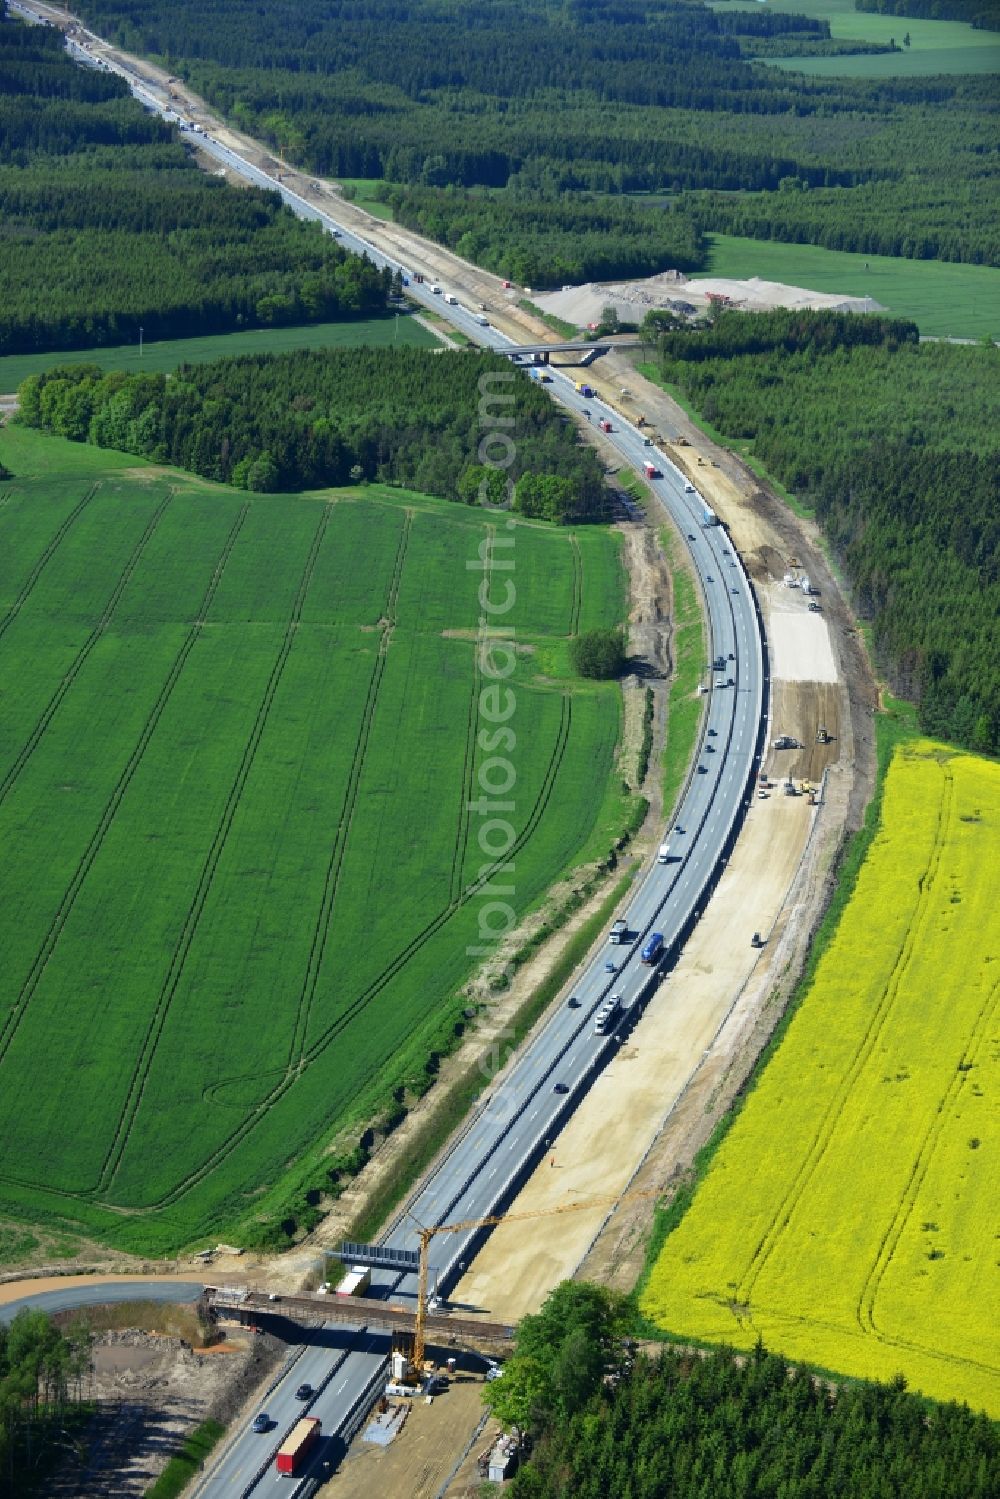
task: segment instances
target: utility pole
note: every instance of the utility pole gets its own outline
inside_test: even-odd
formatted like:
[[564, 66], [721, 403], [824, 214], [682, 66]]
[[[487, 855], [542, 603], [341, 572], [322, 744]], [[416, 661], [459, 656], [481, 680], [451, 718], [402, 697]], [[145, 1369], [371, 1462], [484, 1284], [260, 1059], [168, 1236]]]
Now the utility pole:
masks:
[[140, 360], [143, 356], [143, 327], [139, 326], [139, 354]]

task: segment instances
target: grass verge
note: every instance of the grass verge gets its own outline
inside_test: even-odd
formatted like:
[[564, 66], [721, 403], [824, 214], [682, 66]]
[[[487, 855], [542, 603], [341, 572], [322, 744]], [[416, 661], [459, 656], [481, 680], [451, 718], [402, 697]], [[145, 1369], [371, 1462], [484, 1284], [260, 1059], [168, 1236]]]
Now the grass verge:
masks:
[[664, 816], [669, 819], [681, 792], [693, 754], [703, 710], [703, 699], [697, 695], [697, 687], [705, 662], [705, 645], [703, 621], [694, 580], [681, 558], [681, 545], [671, 527], [663, 527], [660, 532], [660, 542], [671, 569], [673, 592], [673, 646], [674, 670], [668, 694], [666, 737], [662, 758]]
[[192, 1479], [224, 1433], [225, 1428], [216, 1420], [207, 1420], [197, 1427], [185, 1441], [180, 1451], [172, 1457], [156, 1482], [145, 1491], [145, 1499], [175, 1499]]
[[524, 298], [518, 300], [517, 306], [538, 318], [561, 337], [568, 340], [575, 339], [579, 331], [578, 325], [570, 323], [544, 311], [528, 299]]
[[385, 195], [392, 185], [383, 179], [353, 178], [339, 178], [338, 182], [342, 189], [343, 197], [374, 216], [387, 221], [394, 221], [394, 210]]
[[[373, 1239], [464, 1118], [488, 1082], [481, 1071], [476, 1070], [454, 1082], [422, 1127], [418, 1130], [345, 1234], [345, 1238], [356, 1241]], [[518, 1011], [505, 1035], [511, 1050], [519, 1046], [591, 948], [634, 879], [631, 871], [617, 881], [597, 909], [572, 936], [549, 975], [535, 989]]]

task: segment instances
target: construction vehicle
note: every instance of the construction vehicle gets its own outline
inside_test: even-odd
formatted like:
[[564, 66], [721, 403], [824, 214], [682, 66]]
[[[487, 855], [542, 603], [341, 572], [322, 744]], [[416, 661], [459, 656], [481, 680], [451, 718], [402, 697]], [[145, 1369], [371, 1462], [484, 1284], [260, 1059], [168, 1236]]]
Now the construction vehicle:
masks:
[[690, 442], [685, 436], [679, 436], [676, 440], [676, 445], [679, 447], [690, 447]]
[[816, 737], [816, 744], [825, 745], [830, 742], [830, 736], [825, 726], [821, 726], [817, 728]]

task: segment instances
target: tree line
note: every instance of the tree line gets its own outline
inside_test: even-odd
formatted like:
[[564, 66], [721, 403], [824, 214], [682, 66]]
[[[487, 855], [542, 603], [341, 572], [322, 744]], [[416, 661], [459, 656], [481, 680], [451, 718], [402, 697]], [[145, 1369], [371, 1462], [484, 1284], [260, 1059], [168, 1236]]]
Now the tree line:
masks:
[[0, 309], [0, 355], [135, 341], [141, 326], [149, 339], [366, 315], [385, 309], [392, 276], [341, 249], [318, 225], [299, 222], [274, 193], [234, 189], [200, 172], [173, 130], [130, 98], [124, 81], [106, 72], [78, 67], [63, 53], [61, 35], [53, 29], [27, 26], [0, 16], [0, 243], [4, 293]]
[[1000, 30], [1000, 4], [995, 0], [855, 0], [855, 10], [897, 16], [937, 20], [942, 19], [963, 21], [979, 29]]
[[[758, 66], [759, 54], [839, 50], [825, 20], [743, 9], [722, 10], [675, 0], [615, 0], [614, 4], [488, 0], [471, 12], [446, 0], [280, 0], [245, 12], [235, 33], [225, 9], [208, 10], [191, 0], [151, 0], [140, 9], [125, 0], [81, 0], [87, 20], [131, 50], [162, 56], [223, 113], [312, 171], [343, 177], [381, 178], [407, 189], [516, 187], [545, 205], [535, 226], [518, 210], [483, 210], [490, 220], [482, 254], [491, 257], [505, 226], [521, 247], [538, 238], [537, 263], [561, 256], [572, 269], [567, 230], [554, 240], [550, 206], [559, 194], [711, 194], [707, 201], [680, 205], [702, 230], [730, 230], [743, 193], [770, 195], [748, 210], [747, 232], [853, 249], [996, 263], [990, 204], [996, 198], [992, 78], [820, 79]], [[613, 232], [617, 275], [647, 262], [647, 226], [639, 216]], [[406, 198], [406, 214], [429, 214], [438, 238], [465, 234], [464, 210], [454, 203], [431, 214], [426, 199]], [[782, 182], [801, 183], [819, 195], [807, 205], [778, 199]], [[667, 221], [658, 270], [671, 265], [679, 225]], [[590, 258], [596, 242], [581, 257], [584, 276], [605, 274]]]
[[1000, 349], [918, 343], [916, 325], [891, 320], [820, 312], [780, 312], [752, 315], [726, 311], [705, 331], [665, 333], [659, 340], [659, 368], [665, 381], [678, 387], [704, 417], [730, 437], [751, 440], [754, 453], [782, 483], [812, 507], [851, 583], [858, 612], [872, 621], [876, 660], [897, 692], [916, 700], [925, 730], [984, 752], [1000, 750]]
[[1000, 1456], [1000, 1432], [993, 1422], [957, 1403], [939, 1404], [908, 1393], [902, 1376], [891, 1382], [830, 1382], [758, 1346], [742, 1357], [725, 1348], [705, 1355], [665, 1345], [656, 1357], [639, 1353], [628, 1339], [628, 1308], [623, 1299], [594, 1285], [566, 1282], [551, 1293], [539, 1314], [523, 1318], [503, 1377], [485, 1386], [484, 1401], [506, 1426], [530, 1437], [530, 1455], [510, 1486], [514, 1499], [713, 1499], [923, 1499], [991, 1499]]
[[682, 271], [696, 271], [706, 264], [706, 243], [688, 212], [671, 204], [647, 205], [629, 198], [566, 192], [548, 200], [523, 191], [468, 192], [458, 188], [394, 187], [386, 195], [400, 224], [455, 250], [463, 258], [521, 284], [537, 288], [587, 280], [651, 276], [666, 265]]
[[733, 195], [707, 194], [692, 203], [692, 215], [700, 227], [755, 239], [819, 245], [828, 249], [922, 260], [931, 259], [997, 266], [1000, 262], [1000, 230], [995, 209], [996, 189], [989, 173], [970, 173], [944, 194], [939, 178], [926, 180], [910, 175], [895, 181], [859, 184], [848, 193], [838, 189], [811, 188], [809, 183], [795, 175], [784, 180], [777, 191]]
[[22, 1309], [9, 1325], [0, 1322], [0, 1497], [34, 1492], [37, 1481], [53, 1467], [54, 1451], [64, 1450], [68, 1425], [83, 1400], [85, 1377], [91, 1367], [91, 1336], [84, 1325], [72, 1326], [64, 1333], [45, 1313]]
[[[600, 463], [541, 390], [500, 356], [364, 348], [250, 356], [179, 367], [173, 375], [110, 373], [86, 364], [61, 367], [28, 378], [19, 389], [19, 421], [70, 439], [128, 452], [188, 469], [209, 479], [258, 492], [287, 491], [372, 480], [404, 486], [467, 504], [508, 502], [526, 516], [562, 522], [605, 518], [608, 500]], [[516, 455], [507, 470], [481, 462], [479, 406], [484, 376], [492, 389], [512, 395]]]

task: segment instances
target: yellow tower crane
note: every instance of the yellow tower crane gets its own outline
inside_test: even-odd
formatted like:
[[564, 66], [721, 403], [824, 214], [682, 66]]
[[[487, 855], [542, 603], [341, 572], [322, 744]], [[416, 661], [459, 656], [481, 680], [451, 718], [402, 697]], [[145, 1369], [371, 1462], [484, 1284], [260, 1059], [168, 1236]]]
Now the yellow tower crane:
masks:
[[422, 1375], [424, 1363], [429, 1243], [434, 1236], [582, 1211], [602, 1206], [612, 1205], [662, 1196], [664, 1188], [649, 1189], [597, 1197], [524, 1212], [497, 1214], [481, 1218], [417, 1228], [420, 1246], [417, 1301], [412, 1362], [414, 1371], [418, 1378]]

